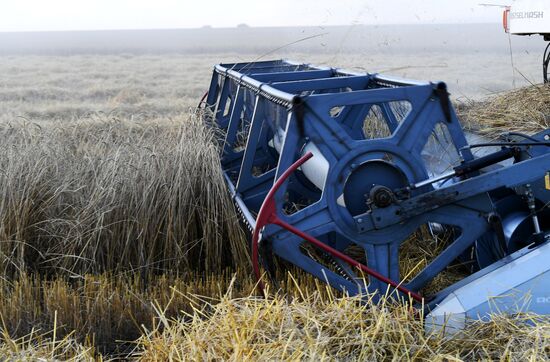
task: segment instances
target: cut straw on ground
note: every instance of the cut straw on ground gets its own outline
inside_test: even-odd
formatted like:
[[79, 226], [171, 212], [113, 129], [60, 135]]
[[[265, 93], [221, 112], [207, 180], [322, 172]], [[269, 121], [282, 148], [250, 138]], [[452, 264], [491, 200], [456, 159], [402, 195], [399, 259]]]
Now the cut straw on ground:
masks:
[[467, 126], [481, 133], [493, 136], [508, 132], [522, 132], [528, 134], [537, 133], [550, 127], [550, 84], [539, 84], [517, 89], [512, 91], [496, 94], [481, 102], [475, 102], [459, 107], [460, 111], [459, 113], [462, 119]]

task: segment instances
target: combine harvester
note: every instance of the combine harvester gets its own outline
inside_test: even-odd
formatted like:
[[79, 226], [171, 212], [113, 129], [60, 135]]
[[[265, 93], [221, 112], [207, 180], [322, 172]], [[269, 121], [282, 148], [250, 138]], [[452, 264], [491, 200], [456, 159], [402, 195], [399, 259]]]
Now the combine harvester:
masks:
[[[511, 6], [506, 6], [503, 15], [503, 26], [505, 31], [510, 34], [526, 36], [535, 35], [542, 35], [545, 41], [550, 41], [550, 2], [546, 0], [518, 0]], [[548, 67], [550, 63], [550, 42], [546, 48], [543, 57], [543, 78], [545, 83], [549, 83], [548, 74]]]
[[[469, 144], [451, 103], [445, 83], [426, 83], [278, 60], [216, 65], [206, 99], [206, 121], [224, 131], [222, 166], [229, 190], [243, 220], [251, 232], [254, 270], [259, 279], [262, 266], [273, 276], [274, 254], [349, 295], [363, 294], [378, 300], [384, 293], [396, 298], [410, 298], [425, 317], [428, 330], [446, 328], [447, 333], [463, 329], [470, 319], [487, 318], [491, 312], [550, 314], [550, 128], [535, 135], [509, 134], [499, 143]], [[408, 278], [400, 273], [400, 246], [419, 229], [428, 230], [435, 235], [445, 234], [450, 239], [447, 246], [424, 268]], [[468, 272], [463, 279], [431, 295], [422, 295], [423, 289], [448, 267], [461, 263]], [[482, 157], [473, 156], [476, 149], [485, 149]]]

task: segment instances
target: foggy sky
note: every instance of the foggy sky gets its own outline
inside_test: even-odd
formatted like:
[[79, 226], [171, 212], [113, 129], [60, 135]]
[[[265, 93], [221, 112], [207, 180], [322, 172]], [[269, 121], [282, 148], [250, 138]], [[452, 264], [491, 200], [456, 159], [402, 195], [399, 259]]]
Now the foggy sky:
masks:
[[217, 27], [232, 27], [243, 22], [251, 26], [319, 26], [364, 24], [369, 25], [386, 24], [465, 23], [500, 22], [502, 10], [496, 7], [479, 7], [480, 2], [504, 3], [503, 1], [463, 0], [266, 0], [229, 0], [225, 1], [203, 0], [2, 0], [0, 5], [0, 31], [96, 30], [103, 29], [151, 29], [174, 28], [194, 28], [206, 25]]

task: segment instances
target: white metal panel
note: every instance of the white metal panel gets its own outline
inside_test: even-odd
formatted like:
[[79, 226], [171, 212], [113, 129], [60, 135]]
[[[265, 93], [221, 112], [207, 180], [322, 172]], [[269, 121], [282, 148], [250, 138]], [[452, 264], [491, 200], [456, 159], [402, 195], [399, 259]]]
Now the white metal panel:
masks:
[[511, 34], [550, 34], [550, 0], [517, 0], [512, 5], [509, 12], [508, 19]]
[[500, 266], [452, 292], [431, 311], [426, 317], [425, 332], [430, 333], [441, 330], [450, 335], [457, 333], [470, 322], [477, 319], [486, 320], [493, 313], [504, 313], [515, 314], [525, 312], [541, 315], [550, 315], [550, 292], [548, 288], [550, 277], [550, 266], [548, 262], [550, 255], [550, 241], [533, 250], [527, 247], [496, 262]]

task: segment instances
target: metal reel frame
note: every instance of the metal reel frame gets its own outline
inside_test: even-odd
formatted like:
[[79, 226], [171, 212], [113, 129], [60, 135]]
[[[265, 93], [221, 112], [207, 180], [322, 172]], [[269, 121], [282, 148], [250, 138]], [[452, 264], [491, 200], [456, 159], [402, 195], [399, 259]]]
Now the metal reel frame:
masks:
[[[282, 61], [269, 61], [216, 66], [207, 98], [214, 122], [226, 132], [222, 155], [222, 168], [232, 196], [245, 221], [258, 237], [269, 239], [275, 254], [341, 290], [351, 294], [384, 292], [388, 285], [400, 285], [398, 252], [400, 244], [419, 226], [430, 222], [454, 226], [460, 233], [447, 248], [400, 290], [416, 294], [478, 239], [492, 229], [487, 217], [495, 210], [489, 192], [500, 187], [510, 187], [535, 180], [537, 176], [528, 170], [549, 161], [541, 156], [467, 181], [436, 186], [430, 184], [414, 189], [402, 200], [387, 207], [372, 207], [351, 213], [339, 199], [344, 193], [361, 197], [374, 186], [347, 182], [356, 175], [380, 186], [391, 184], [396, 173], [389, 171], [386, 178], [377, 176], [381, 163], [405, 177], [407, 185], [414, 185], [434, 175], [424, 156], [430, 140], [442, 138], [464, 162], [472, 160], [463, 131], [451, 105], [444, 84], [422, 83], [399, 80], [372, 74], [361, 74]], [[359, 245], [366, 251], [367, 267], [383, 278], [370, 278], [367, 286], [357, 282], [353, 270], [348, 268], [352, 278], [342, 276], [304, 254], [301, 248], [304, 241], [317, 240], [331, 249], [341, 253], [351, 244]], [[368, 139], [363, 128], [374, 106], [378, 108], [391, 135], [383, 138]], [[304, 177], [305, 167], [317, 157], [324, 158], [329, 164], [323, 187], [317, 189]], [[313, 145], [317, 153], [286, 179], [282, 176]], [[258, 223], [260, 209], [266, 198], [270, 200], [270, 215], [276, 215], [274, 224]], [[393, 102], [407, 102], [411, 110], [401, 119], [392, 108]], [[334, 258], [343, 267], [351, 262], [340, 254]], [[288, 204], [305, 202], [294, 212], [288, 212]], [[237, 147], [238, 140], [244, 134], [246, 147]], [[446, 131], [441, 135], [433, 135], [438, 126]]]

